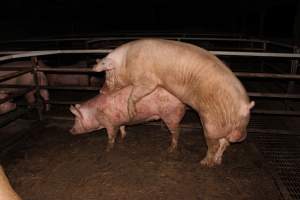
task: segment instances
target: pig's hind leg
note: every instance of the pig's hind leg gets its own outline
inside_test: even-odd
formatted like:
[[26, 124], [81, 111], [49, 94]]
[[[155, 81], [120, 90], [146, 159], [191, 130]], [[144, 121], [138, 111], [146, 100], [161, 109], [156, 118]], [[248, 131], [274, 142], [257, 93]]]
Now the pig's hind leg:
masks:
[[[138, 85], [133, 87], [129, 97], [128, 100], [128, 105], [127, 110], [128, 108], [128, 114], [130, 119], [134, 119], [133, 118], [136, 114], [136, 107], [135, 107], [137, 102], [144, 97], [151, 93], [156, 89], [157, 85], [155, 84], [147, 84], [143, 83], [142, 85]], [[147, 82], [147, 80], [144, 81]], [[151, 83], [150, 81], [149, 83]]]
[[106, 149], [107, 153], [108, 152], [112, 149], [113, 149], [117, 133], [118, 128], [114, 127], [115, 126], [111, 126], [106, 128], [107, 129], [108, 139], [108, 143]]

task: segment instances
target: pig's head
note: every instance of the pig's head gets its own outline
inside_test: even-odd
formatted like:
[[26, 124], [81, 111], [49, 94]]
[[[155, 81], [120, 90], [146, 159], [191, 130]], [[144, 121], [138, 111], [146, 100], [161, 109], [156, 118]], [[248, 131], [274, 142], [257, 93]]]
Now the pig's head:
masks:
[[76, 106], [70, 106], [70, 110], [75, 116], [75, 121], [73, 126], [70, 130], [71, 133], [75, 135], [77, 134], [81, 134], [90, 132], [104, 128], [105, 127], [101, 124], [100, 123], [97, 116], [97, 110], [96, 110], [93, 108], [88, 108], [79, 104], [74, 105]]
[[93, 67], [93, 71], [100, 72], [114, 69], [116, 67], [115, 64], [114, 60], [110, 58], [104, 57], [106, 58], [100, 59], [96, 59], [96, 63]]
[[[0, 114], [3, 114], [13, 110], [16, 109], [16, 104], [9, 101], [7, 101], [5, 102], [0, 104]], [[0, 100], [7, 98], [9, 95], [6, 93], [0, 93]]]

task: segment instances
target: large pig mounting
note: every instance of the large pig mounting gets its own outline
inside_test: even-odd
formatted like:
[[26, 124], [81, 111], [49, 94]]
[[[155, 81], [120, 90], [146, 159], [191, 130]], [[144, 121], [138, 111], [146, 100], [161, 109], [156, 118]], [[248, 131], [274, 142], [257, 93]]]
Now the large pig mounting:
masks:
[[201, 48], [194, 45], [181, 42], [158, 39], [143, 39], [127, 43], [115, 49], [93, 67], [94, 71], [106, 71], [106, 83], [105, 92], [116, 90], [130, 85], [134, 85], [128, 100], [128, 110], [130, 117], [134, 116], [136, 112], [135, 105], [138, 101], [155, 90], [159, 85], [174, 95], [184, 103], [189, 105], [198, 112], [202, 123], [208, 149], [206, 156], [201, 162], [202, 165], [211, 166], [221, 163], [223, 153], [230, 142], [238, 142], [243, 140], [246, 136], [246, 128], [249, 121], [250, 113], [250, 109], [254, 106], [254, 102], [250, 102], [244, 87], [227, 66], [215, 56], [209, 52]]

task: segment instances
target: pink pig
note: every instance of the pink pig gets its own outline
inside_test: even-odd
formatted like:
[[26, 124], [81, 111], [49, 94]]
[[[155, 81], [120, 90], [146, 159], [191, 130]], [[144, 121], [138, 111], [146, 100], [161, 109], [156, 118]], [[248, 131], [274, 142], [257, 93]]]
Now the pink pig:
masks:
[[[0, 84], [15, 85], [35, 85], [33, 73], [27, 73], [20, 76], [7, 80], [3, 82], [0, 82]], [[7, 63], [3, 64], [0, 64], [0, 68], [3, 67], [22, 67], [27, 68], [32, 67], [32, 62], [30, 61], [16, 61], [14, 62]], [[29, 104], [34, 104], [36, 100], [35, 94], [35, 90], [31, 91], [24, 95], [26, 99]], [[44, 73], [42, 72], [38, 72], [38, 81], [41, 86], [47, 86], [48, 84], [47, 79]], [[43, 99], [43, 100], [48, 101], [49, 99], [49, 93], [47, 89], [40, 89], [40, 94]], [[7, 89], [2, 89], [3, 91], [12, 93], [13, 92], [19, 91], [21, 89], [16, 89], [11, 88]], [[5, 75], [11, 73], [16, 71], [2, 71], [1, 70], [0, 75]], [[46, 104], [46, 111], [50, 110], [50, 104]]]
[[[0, 104], [0, 114], [3, 114], [13, 110], [16, 109], [16, 104], [9, 101], [7, 101], [5, 102]], [[0, 100], [7, 98], [9, 95], [6, 93], [0, 92]]]
[[70, 107], [70, 111], [75, 115], [75, 123], [73, 127], [70, 131], [73, 134], [81, 134], [104, 128], [106, 128], [109, 140], [108, 141], [107, 152], [113, 147], [118, 129], [120, 128], [121, 132], [121, 137], [123, 140], [126, 135], [124, 125], [138, 124], [139, 123], [154, 120], [162, 119], [170, 131], [172, 136], [172, 139], [169, 151], [173, 151], [177, 147], [177, 143], [179, 135], [179, 124], [185, 113], [185, 105], [167, 91], [161, 88], [157, 88], [154, 92], [147, 96], [137, 103], [137, 114], [130, 121], [127, 108], [127, 102], [133, 86], [129, 86], [127, 87], [115, 92], [99, 95], [81, 104], [77, 104]]

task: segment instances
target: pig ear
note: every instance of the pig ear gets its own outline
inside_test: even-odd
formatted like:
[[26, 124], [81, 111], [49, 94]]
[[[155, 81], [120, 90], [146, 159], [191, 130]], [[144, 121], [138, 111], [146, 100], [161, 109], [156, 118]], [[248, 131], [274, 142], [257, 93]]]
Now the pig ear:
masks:
[[75, 104], [75, 106], [78, 110], [80, 108], [80, 104]]
[[102, 60], [97, 58], [96, 61], [96, 63], [100, 63], [101, 61]]
[[70, 107], [70, 111], [76, 116], [80, 118], [82, 118], [82, 115], [80, 111], [76, 106], [75, 108], [72, 104]]

